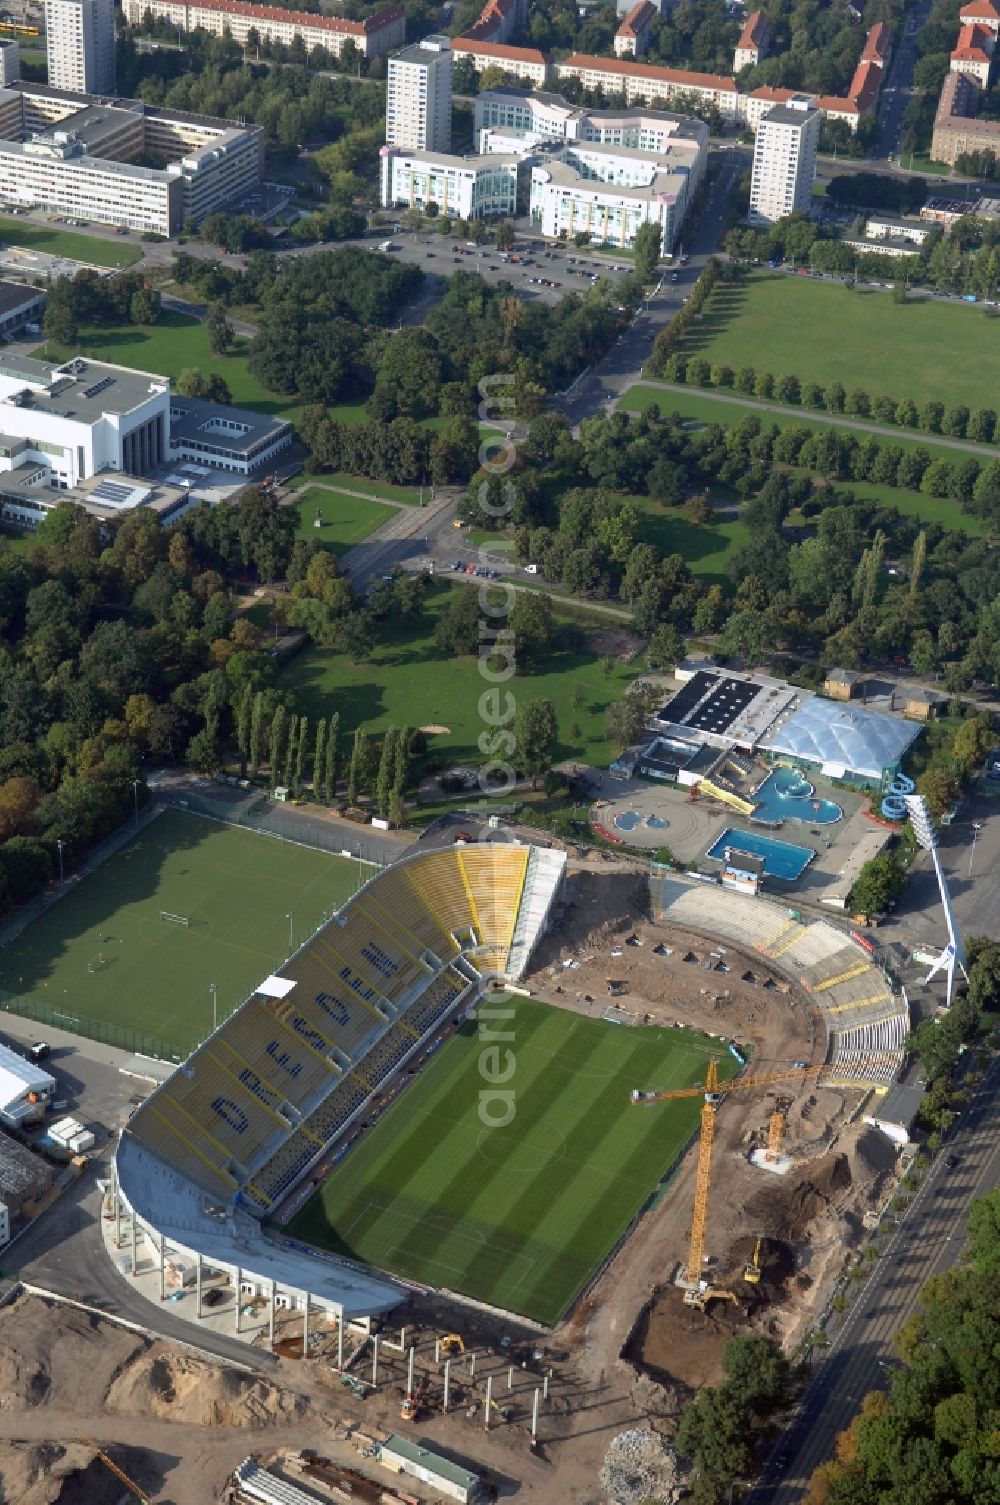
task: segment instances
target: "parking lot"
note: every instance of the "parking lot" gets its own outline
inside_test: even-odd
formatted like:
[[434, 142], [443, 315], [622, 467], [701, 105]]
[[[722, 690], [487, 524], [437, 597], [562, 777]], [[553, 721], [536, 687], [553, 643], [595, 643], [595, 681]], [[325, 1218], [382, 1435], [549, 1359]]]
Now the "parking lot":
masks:
[[[388, 231], [386, 237], [391, 253], [406, 261], [419, 265], [427, 274], [447, 277], [460, 270], [475, 272], [490, 283], [507, 282], [526, 297], [556, 303], [571, 292], [584, 292], [602, 277], [616, 278], [632, 270], [631, 259], [623, 254], [620, 258], [569, 245], [550, 245], [518, 237], [512, 258], [489, 243], [478, 245], [456, 241], [441, 234], [401, 230], [395, 233]], [[687, 278], [686, 268], [678, 267], [674, 274], [679, 282]], [[373, 243], [370, 239], [359, 243], [371, 248]]]

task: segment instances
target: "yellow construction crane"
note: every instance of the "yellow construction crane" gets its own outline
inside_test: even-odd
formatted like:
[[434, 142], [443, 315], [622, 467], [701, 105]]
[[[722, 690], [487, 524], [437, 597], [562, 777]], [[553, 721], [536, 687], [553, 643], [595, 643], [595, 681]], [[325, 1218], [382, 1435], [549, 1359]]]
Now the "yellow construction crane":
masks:
[[762, 1273], [762, 1238], [757, 1238], [752, 1259], [744, 1268], [743, 1277], [744, 1281], [751, 1284], [760, 1284]]
[[769, 1164], [778, 1161], [785, 1120], [785, 1110], [779, 1109], [772, 1113], [769, 1123], [768, 1142], [765, 1154], [765, 1159]]
[[803, 1063], [795, 1063], [783, 1069], [747, 1077], [741, 1076], [720, 1084], [717, 1073], [717, 1061], [714, 1057], [709, 1063], [704, 1086], [652, 1091], [632, 1090], [631, 1101], [637, 1105], [702, 1096], [703, 1100], [694, 1206], [686, 1272], [686, 1282], [691, 1291], [697, 1292], [702, 1277], [704, 1241], [710, 1188], [715, 1114], [724, 1099], [733, 1093], [767, 1085], [794, 1077], [805, 1078], [818, 1075], [827, 1069], [825, 1065], [808, 1066]]
[[96, 1444], [90, 1439], [78, 1432], [77, 1436], [94, 1454], [125, 1486], [141, 1505], [153, 1505], [153, 1497], [148, 1494], [129, 1478], [121, 1468]]

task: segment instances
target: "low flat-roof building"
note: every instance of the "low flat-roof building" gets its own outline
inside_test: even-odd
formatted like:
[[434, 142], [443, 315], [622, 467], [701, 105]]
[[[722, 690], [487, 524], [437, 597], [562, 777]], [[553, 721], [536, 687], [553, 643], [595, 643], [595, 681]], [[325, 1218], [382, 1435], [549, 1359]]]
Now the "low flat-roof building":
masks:
[[919, 728], [899, 717], [882, 713], [854, 703], [849, 706], [818, 696], [807, 696], [782, 716], [761, 742], [761, 750], [773, 757], [780, 757], [804, 767], [817, 767], [825, 776], [870, 786], [879, 786], [888, 774], [897, 770], [904, 754], [919, 734]]
[[959, 219], [969, 215], [991, 221], [1000, 220], [1000, 198], [984, 197], [977, 199], [949, 198], [932, 194], [921, 208], [920, 215], [922, 220], [939, 225], [946, 230], [950, 230]]
[[189, 460], [208, 469], [225, 471], [248, 477], [263, 472], [292, 442], [292, 429], [288, 422], [257, 411], [171, 393], [169, 404], [169, 444], [171, 460]]
[[45, 305], [45, 291], [14, 282], [0, 279], [0, 337], [8, 340], [14, 337], [28, 325], [37, 323], [40, 319]]
[[11, 1128], [39, 1121], [44, 1115], [46, 1106], [55, 1095], [57, 1083], [51, 1074], [8, 1047], [0, 1045], [0, 1123]]
[[465, 157], [431, 151], [411, 151], [386, 145], [381, 150], [381, 203], [384, 208], [424, 208], [432, 202], [448, 218], [479, 219], [515, 215], [517, 208], [519, 155], [489, 153]]
[[911, 238], [894, 235], [873, 236], [869, 235], [847, 235], [842, 238], [842, 243], [850, 247], [858, 255], [868, 254], [884, 256], [894, 259], [919, 256], [921, 247]]
[[676, 140], [655, 155], [632, 148], [577, 142], [547, 145], [532, 159], [529, 212], [533, 226], [547, 237], [560, 238], [586, 232], [594, 242], [625, 248], [633, 246], [638, 229], [647, 222], [660, 225], [663, 252], [672, 252], [680, 239], [681, 228], [703, 170], [703, 150], [689, 141]]
[[164, 526], [173, 523], [199, 499], [190, 480], [185, 484], [171, 484], [119, 473], [94, 476], [67, 490], [53, 490], [45, 466], [25, 465], [0, 474], [0, 521], [26, 531], [34, 531], [54, 508], [69, 501], [100, 521], [104, 535], [108, 537], [127, 516], [140, 507], [153, 511]]

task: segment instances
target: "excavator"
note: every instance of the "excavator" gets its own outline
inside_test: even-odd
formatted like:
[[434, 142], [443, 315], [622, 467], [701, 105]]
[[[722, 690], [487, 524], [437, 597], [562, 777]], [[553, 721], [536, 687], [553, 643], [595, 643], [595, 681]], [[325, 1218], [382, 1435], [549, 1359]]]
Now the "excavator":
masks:
[[762, 1258], [762, 1239], [758, 1236], [756, 1243], [752, 1260], [746, 1264], [743, 1273], [743, 1280], [750, 1284], [759, 1284], [761, 1280], [763, 1267]]
[[828, 1069], [825, 1065], [809, 1066], [800, 1061], [781, 1069], [749, 1076], [740, 1076], [719, 1084], [716, 1059], [709, 1062], [704, 1085], [677, 1089], [645, 1091], [635, 1088], [630, 1095], [633, 1105], [651, 1105], [662, 1101], [698, 1097], [703, 1097], [693, 1216], [685, 1277], [685, 1303], [703, 1310], [713, 1299], [740, 1305], [735, 1294], [720, 1288], [706, 1287], [703, 1282], [704, 1248], [710, 1189], [715, 1119], [718, 1109], [729, 1095], [779, 1082], [816, 1077]]

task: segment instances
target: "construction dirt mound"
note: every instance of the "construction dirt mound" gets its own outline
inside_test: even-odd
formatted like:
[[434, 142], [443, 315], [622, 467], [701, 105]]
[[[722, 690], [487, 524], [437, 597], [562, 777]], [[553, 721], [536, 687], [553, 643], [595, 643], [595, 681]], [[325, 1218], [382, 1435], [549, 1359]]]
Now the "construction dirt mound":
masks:
[[69, 1443], [12, 1441], [0, 1443], [0, 1505], [118, 1505], [124, 1491], [121, 1482], [81, 1443]]
[[798, 1179], [793, 1174], [761, 1190], [747, 1205], [748, 1219], [752, 1226], [770, 1234], [799, 1240], [807, 1234], [811, 1224], [826, 1213], [853, 1184], [850, 1162], [846, 1152], [836, 1151], [814, 1161]]
[[168, 1350], [165, 1346], [156, 1345], [115, 1379], [107, 1393], [105, 1403], [110, 1411], [133, 1416], [151, 1416], [184, 1425], [246, 1427], [258, 1427], [297, 1420], [305, 1414], [306, 1404], [299, 1396], [280, 1392], [267, 1381], [232, 1368], [212, 1365], [193, 1357]]
[[54, 1307], [26, 1295], [0, 1309], [0, 1392], [6, 1406], [30, 1408], [51, 1404], [60, 1405], [68, 1398], [78, 1394], [81, 1377], [86, 1375], [89, 1393], [100, 1396], [118, 1371], [147, 1350], [150, 1341], [116, 1326], [102, 1324], [91, 1315], [67, 1306]]

